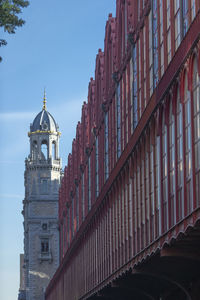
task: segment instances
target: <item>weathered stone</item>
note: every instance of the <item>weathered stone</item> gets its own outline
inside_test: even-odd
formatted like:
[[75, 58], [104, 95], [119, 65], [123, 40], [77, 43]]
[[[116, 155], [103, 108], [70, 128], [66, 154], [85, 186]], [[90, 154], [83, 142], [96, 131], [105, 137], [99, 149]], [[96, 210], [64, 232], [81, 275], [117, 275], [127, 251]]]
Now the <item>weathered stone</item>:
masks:
[[25, 198], [23, 202], [24, 228], [24, 256], [25, 278], [26, 300], [43, 300], [45, 289], [56, 270], [59, 264], [59, 242], [58, 219], [58, 192], [61, 175], [61, 160], [59, 157], [59, 138], [60, 134], [58, 130], [58, 126], [51, 115], [46, 110], [46, 103], [41, 111], [36, 117], [32, 125], [29, 133], [30, 141], [30, 154], [26, 160], [25, 179]]

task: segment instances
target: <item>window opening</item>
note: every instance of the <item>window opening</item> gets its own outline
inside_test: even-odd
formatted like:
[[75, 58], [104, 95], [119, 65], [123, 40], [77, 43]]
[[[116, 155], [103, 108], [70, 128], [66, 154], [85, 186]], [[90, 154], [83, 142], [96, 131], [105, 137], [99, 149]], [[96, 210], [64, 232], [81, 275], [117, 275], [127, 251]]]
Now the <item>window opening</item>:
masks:
[[167, 52], [168, 64], [170, 63], [171, 59], [171, 19], [170, 12], [171, 8], [170, 5], [170, 0], [167, 0]]
[[99, 160], [98, 162], [99, 158], [99, 154], [98, 143], [98, 137], [97, 135], [95, 142], [95, 171], [96, 187], [96, 198], [98, 197], [99, 193]]
[[44, 178], [46, 179], [41, 179], [41, 193], [43, 194], [47, 194], [48, 192], [48, 179]]
[[170, 193], [171, 213], [171, 225], [174, 225], [176, 220], [175, 221], [176, 213], [176, 207], [175, 188], [175, 138], [174, 129], [175, 131], [174, 122], [174, 117], [172, 109], [172, 99], [170, 99], [169, 119], [169, 156], [170, 178], [169, 176], [170, 184]]
[[183, 0], [182, 5], [182, 9], [183, 25], [183, 35], [184, 37], [188, 29], [188, 0]]
[[41, 242], [41, 254], [48, 254], [49, 252], [49, 239], [42, 239]]
[[118, 83], [116, 91], [116, 122], [117, 138], [117, 160], [120, 157], [121, 153], [121, 113], [120, 96], [120, 83]]
[[42, 226], [42, 228], [45, 232], [47, 229], [47, 223], [43, 223]]
[[177, 122], [177, 129], [176, 127], [177, 133], [177, 142], [176, 140], [177, 146], [177, 175], [178, 179], [177, 194], [178, 200], [177, 198], [178, 204], [178, 208], [179, 220], [183, 218], [184, 214], [184, 206], [183, 187], [183, 128], [182, 121], [183, 123], [182, 116], [182, 105], [180, 99], [180, 94], [179, 89], [178, 87], [177, 96], [176, 114]]
[[156, 170], [156, 217], [157, 231], [157, 235], [160, 235], [161, 233], [161, 211], [160, 213], [161, 205], [161, 193], [160, 180], [161, 176], [160, 174], [161, 170], [160, 161], [160, 136], [156, 136], [156, 168], [155, 166]]
[[70, 212], [68, 207], [67, 212], [67, 247], [69, 247], [70, 243]]
[[133, 131], [136, 128], [137, 124], [137, 108], [138, 110], [137, 103], [138, 101], [137, 96], [138, 92], [137, 83], [137, 74], [138, 76], [137, 67], [137, 44], [136, 44], [133, 49]]
[[47, 160], [48, 151], [47, 142], [48, 141], [43, 141], [41, 145], [41, 159], [46, 160]]
[[84, 173], [82, 173], [81, 187], [82, 201], [82, 220], [84, 220], [85, 216], [85, 184]]
[[55, 161], [56, 157], [56, 143], [57, 142], [53, 141], [52, 146], [52, 157]]
[[163, 28], [163, 0], [159, 0], [160, 17], [160, 61], [161, 59], [160, 64], [160, 66], [161, 78], [164, 72], [164, 45]]
[[149, 88], [149, 90], [150, 98], [153, 92], [153, 81], [154, 83], [153, 74], [153, 48], [152, 31], [152, 10], [151, 10], [148, 17], [149, 26], [149, 30], [148, 35], [149, 33], [149, 85], [150, 83]]
[[191, 145], [192, 141], [191, 140], [191, 105], [190, 92], [188, 89], [188, 78], [186, 74], [185, 79], [185, 83], [184, 100], [185, 118], [184, 122], [185, 140], [185, 144], [186, 164], [186, 185], [187, 205], [187, 211], [188, 213], [192, 211], [193, 200], [192, 197], [192, 163], [191, 150], [192, 152]]
[[75, 225], [74, 227], [75, 223], [75, 219], [74, 208], [74, 199], [72, 195], [71, 200], [71, 217], [72, 215], [71, 219], [71, 223], [72, 233], [72, 237], [74, 237], [75, 229]]
[[88, 160], [88, 212], [91, 208], [91, 157], [89, 157]]
[[194, 18], [196, 14], [195, 0], [192, 0], [191, 5], [191, 14], [192, 22]]
[[165, 123], [165, 118], [164, 113], [163, 111], [162, 130], [162, 169], [163, 167], [162, 173], [162, 178], [163, 198], [163, 209], [164, 213], [163, 218], [163, 223], [164, 231], [166, 231], [168, 227], [168, 175], [168, 170], [167, 165], [168, 160], [167, 155], [167, 127]]
[[196, 194], [197, 204], [199, 207], [200, 203], [200, 80], [198, 72], [198, 68], [197, 59], [194, 60], [193, 75], [193, 104], [194, 116], [193, 120], [194, 124], [194, 139], [195, 159], [195, 167], [196, 187]]
[[76, 186], [76, 218], [77, 230], [79, 227], [79, 188], [80, 187]]
[[175, 49], [177, 49], [180, 44], [181, 40], [181, 32], [180, 28], [181, 18], [180, 1], [181, 0], [177, 0], [175, 1], [174, 2], [174, 6], [175, 22]]
[[108, 139], [108, 112], [106, 112], [105, 115], [105, 131], [104, 140], [105, 146], [104, 146], [105, 162], [105, 180], [107, 180], [109, 175], [109, 151], [108, 146], [109, 148]]
[[154, 88], [155, 88], [158, 82], [158, 15], [157, 0], [155, 1], [153, 1], [153, 20], [152, 18], [153, 24], [153, 63], [154, 81]]

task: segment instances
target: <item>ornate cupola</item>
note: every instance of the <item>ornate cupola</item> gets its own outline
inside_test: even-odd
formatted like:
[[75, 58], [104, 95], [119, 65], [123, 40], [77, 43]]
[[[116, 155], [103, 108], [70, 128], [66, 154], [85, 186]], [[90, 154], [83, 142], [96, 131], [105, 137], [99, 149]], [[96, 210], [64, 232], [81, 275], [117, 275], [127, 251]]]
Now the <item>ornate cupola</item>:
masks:
[[44, 91], [43, 106], [42, 111], [38, 113], [33, 122], [30, 126], [30, 132], [27, 134], [30, 138], [30, 154], [29, 158], [34, 161], [45, 161], [43, 160], [49, 161], [50, 159], [54, 160], [58, 160], [59, 156], [59, 140], [60, 134], [58, 125], [55, 121], [53, 117], [46, 109], [46, 95]]

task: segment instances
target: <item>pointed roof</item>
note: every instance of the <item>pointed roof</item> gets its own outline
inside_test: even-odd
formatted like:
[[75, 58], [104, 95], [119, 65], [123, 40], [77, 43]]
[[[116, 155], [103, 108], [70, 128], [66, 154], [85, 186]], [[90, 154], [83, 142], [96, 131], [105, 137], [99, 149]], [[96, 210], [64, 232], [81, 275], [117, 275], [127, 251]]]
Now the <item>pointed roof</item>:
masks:
[[59, 132], [59, 128], [55, 121], [53, 117], [46, 109], [46, 93], [44, 90], [43, 105], [42, 111], [38, 113], [30, 127], [30, 131], [32, 132], [41, 131]]

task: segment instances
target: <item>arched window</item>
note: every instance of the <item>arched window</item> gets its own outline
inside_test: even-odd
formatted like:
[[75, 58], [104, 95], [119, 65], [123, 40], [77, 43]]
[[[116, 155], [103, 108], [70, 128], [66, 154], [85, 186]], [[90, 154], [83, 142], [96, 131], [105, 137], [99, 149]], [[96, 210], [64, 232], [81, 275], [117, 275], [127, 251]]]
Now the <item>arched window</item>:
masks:
[[[96, 122], [98, 122], [98, 118], [100, 113], [99, 112], [100, 107], [101, 103], [102, 95], [101, 96], [102, 92], [102, 85], [101, 83], [102, 79], [101, 68], [101, 64], [100, 53], [99, 56], [97, 63], [97, 69], [98, 67], [96, 78], [97, 76], [96, 89], [97, 93], [96, 91], [97, 99], [96, 97], [97, 105], [96, 103], [97, 107], [97, 111], [96, 118], [97, 116]], [[83, 141], [82, 142], [83, 144]]]
[[124, 8], [124, 31], [125, 43], [125, 47], [127, 47], [127, 43], [128, 29], [128, 19], [127, 14], [128, 16], [127, 7], [127, 1], [125, 1]]
[[141, 9], [140, 5], [140, 1], [141, 0], [137, 1], [137, 10], [138, 22], [140, 19], [140, 15]]
[[137, 250], [137, 248], [136, 243], [137, 245], [136, 234], [138, 225], [138, 221], [137, 206], [137, 178], [136, 159], [136, 155], [134, 156], [134, 160], [133, 171], [134, 169], [133, 178], [133, 218], [134, 226], [134, 240], [133, 238], [134, 244], [134, 254], [136, 254]]
[[41, 181], [41, 194], [48, 194], [48, 179], [46, 178], [42, 178]]
[[170, 194], [171, 212], [171, 225], [175, 225], [176, 210], [175, 191], [175, 144], [174, 119], [173, 111], [172, 106], [172, 98], [170, 99], [169, 114], [169, 156], [170, 162], [169, 160], [170, 174], [170, 179], [169, 177], [170, 183]]
[[[155, 182], [154, 173], [154, 141], [153, 134], [151, 134], [150, 137], [150, 146], [149, 151], [150, 149], [149, 158], [149, 176], [150, 184], [149, 188], [150, 196], [150, 207], [151, 225], [152, 223], [151, 230], [151, 240], [153, 240], [155, 236], [155, 227], [154, 229], [155, 221], [155, 195], [154, 190], [155, 192], [154, 186]], [[154, 131], [153, 126], [151, 126], [152, 133]]]
[[142, 247], [143, 249], [146, 244], [146, 239], [145, 222], [146, 222], [145, 217], [146, 217], [145, 210], [145, 184], [144, 180], [145, 174], [145, 160], [144, 153], [143, 149], [142, 149], [140, 170], [141, 174], [140, 191], [141, 189], [141, 232], [142, 240], [141, 238]]
[[56, 143], [54, 140], [52, 143], [52, 159], [54, 159], [55, 161], [56, 157]]
[[181, 25], [180, 27], [181, 21], [181, 11], [180, 0], [176, 0], [178, 1], [174, 1], [174, 11], [175, 27], [175, 49], [177, 50], [178, 46], [179, 47], [181, 40]]
[[144, 174], [145, 178], [145, 197], [146, 215], [147, 230], [146, 234], [147, 238], [147, 244], [149, 241], [150, 231], [149, 226], [149, 222], [150, 208], [149, 193], [150, 187], [149, 164], [149, 145], [148, 132], [145, 137], [145, 170]]
[[48, 151], [47, 142], [46, 140], [43, 140], [41, 146], [41, 159], [45, 159], [46, 160], [48, 155]]
[[141, 57], [142, 47], [141, 38], [137, 41], [138, 49], [138, 118], [141, 118], [142, 108], [142, 100], [141, 96], [142, 92], [142, 76], [141, 72], [142, 74], [142, 70]]
[[188, 6], [188, 0], [183, 0], [182, 5], [182, 10], [183, 26], [183, 35], [184, 37], [188, 29], [188, 22], [189, 24], [188, 19], [189, 15]]
[[197, 205], [199, 205], [200, 203], [200, 78], [198, 72], [198, 65], [196, 57], [194, 60], [193, 71], [193, 105], [194, 115], [193, 119], [194, 125], [194, 139], [195, 159], [195, 167], [196, 187], [196, 198], [198, 202]]
[[82, 222], [85, 218], [85, 182], [84, 173], [82, 173], [81, 178], [81, 193], [82, 205], [81, 203], [82, 207]]
[[109, 175], [109, 132], [108, 123], [109, 125], [108, 116], [108, 112], [105, 113], [105, 117], [104, 122], [105, 122], [104, 137], [104, 165], [105, 169], [104, 170], [105, 177], [105, 181], [108, 179]]
[[165, 123], [165, 110], [163, 111], [162, 122], [162, 190], [163, 208], [163, 213], [164, 211], [163, 218], [163, 228], [165, 232], [168, 228], [168, 175], [168, 170], [167, 165], [168, 167], [167, 148], [167, 127]]
[[[133, 233], [133, 185], [133, 181], [131, 176], [130, 175], [130, 170], [129, 172], [129, 182], [128, 189], [129, 187], [128, 196], [128, 205], [129, 221], [129, 232], [130, 240], [132, 241]], [[132, 257], [133, 255], [133, 251], [132, 253], [133, 248], [133, 244], [132, 242], [129, 244], [130, 246], [130, 256], [128, 257]], [[111, 216], [113, 213], [112, 214], [113, 208], [113, 206], [111, 209]], [[111, 223], [112, 225], [112, 222]]]
[[160, 21], [160, 26], [159, 24], [160, 28], [160, 70], [161, 78], [164, 72], [164, 40], [163, 23], [163, 0], [159, 0], [159, 5]]
[[99, 138], [97, 135], [95, 142], [95, 192], [96, 198], [98, 197], [99, 193]]
[[150, 10], [150, 12], [148, 16], [148, 22], [149, 28], [148, 26], [149, 30], [148, 32], [149, 44], [149, 50], [148, 48], [149, 54], [149, 92], [150, 98], [153, 92], [153, 48], [152, 31], [152, 10]]
[[63, 225], [64, 229], [64, 245], [63, 249], [64, 247], [63, 256], [66, 252], [67, 248], [67, 232], [66, 234], [67, 230], [67, 219], [65, 215], [64, 217]]
[[143, 80], [142, 78], [143, 82], [142, 84], [143, 86], [144, 102], [144, 108], [146, 107], [147, 101], [147, 94], [146, 87], [147, 89], [146, 82], [146, 75], [147, 77], [146, 70], [146, 57], [147, 53], [146, 44], [146, 34], [147, 30], [145, 25], [143, 28]]
[[80, 187], [76, 186], [76, 219], [77, 231], [79, 227], [79, 188]]
[[177, 191], [178, 211], [178, 219], [180, 220], [183, 218], [184, 214], [184, 206], [183, 187], [183, 127], [182, 110], [182, 106], [180, 98], [180, 90], [178, 86], [177, 93], [176, 112], [176, 120], [177, 124], [176, 129], [176, 133], [177, 153]]
[[124, 42], [123, 38], [124, 38], [122, 25], [123, 23], [122, 18], [122, 14], [120, 10], [119, 21], [119, 28], [118, 32], [119, 36], [119, 39], [121, 39], [118, 45], [118, 51], [119, 61], [120, 63], [123, 56], [124, 52], [123, 53]]
[[166, 11], [167, 19], [167, 34], [166, 32], [167, 38], [167, 56], [168, 64], [170, 63], [171, 59], [171, 15], [170, 17], [171, 11], [170, 0], [167, 0], [167, 13]]
[[91, 156], [89, 156], [88, 161], [88, 211], [92, 210], [91, 209], [91, 204], [92, 206], [91, 199]]
[[159, 69], [158, 60], [158, 29], [159, 31], [158, 22], [158, 10], [157, 1], [153, 1], [152, 9], [153, 7], [152, 21], [153, 25], [152, 28], [153, 40], [152, 38], [153, 54], [153, 77], [154, 75], [153, 82], [153, 87], [154, 89], [157, 85], [158, 81], [158, 67]]
[[70, 242], [70, 211], [68, 207], [67, 209], [67, 248], [69, 248]]
[[177, 0], [175, 1], [174, 2], [174, 12], [175, 32], [175, 49], [177, 49], [180, 44], [181, 41], [186, 34], [188, 30], [189, 26], [189, 6], [191, 10], [191, 20], [193, 20], [196, 14], [195, 0], [192, 0], [190, 6], [188, 0]]
[[107, 94], [111, 83], [112, 73], [113, 72], [112, 67], [113, 58], [112, 47], [111, 27], [111, 25], [110, 24], [107, 30], [108, 33], [107, 34], [108, 37], [107, 40], [105, 52], [105, 57], [106, 73], [105, 72], [106, 77], [105, 88], [106, 88], [106, 92]]
[[74, 212], [75, 214], [74, 203], [75, 205], [74, 201], [74, 197], [72, 195], [71, 200], [71, 208], [70, 206], [71, 210], [71, 230], [72, 238], [74, 237], [75, 231], [75, 225], [74, 227], [75, 223], [75, 216]]
[[137, 156], [136, 173], [136, 195], [137, 219], [137, 248], [139, 252], [141, 248], [141, 186], [141, 178], [140, 161], [140, 155], [139, 155], [141, 152], [139, 148], [138, 152], [139, 152]]
[[138, 96], [137, 79], [138, 74], [137, 65], [137, 43], [136, 43], [133, 49], [132, 59], [133, 63], [133, 99], [132, 97], [133, 105], [132, 103], [133, 109], [133, 131], [136, 128], [138, 120], [137, 116], [138, 104], [137, 106], [138, 100]]
[[161, 233], [161, 211], [160, 213], [161, 205], [161, 188], [160, 183], [161, 173], [160, 154], [160, 137], [155, 131], [155, 175], [156, 173], [155, 182], [155, 192], [156, 206], [156, 210], [155, 214], [156, 214], [155, 220], [156, 226], [156, 236], [160, 235]]
[[196, 5], [195, 0], [192, 0], [191, 3], [191, 14], [192, 22], [196, 14], [196, 10], [195, 3]]
[[184, 122], [185, 140], [185, 160], [186, 180], [187, 209], [187, 213], [191, 212], [192, 208], [192, 202], [193, 204], [192, 195], [192, 163], [191, 150], [192, 152], [191, 145], [191, 105], [190, 92], [188, 89], [188, 77], [186, 73], [184, 83], [184, 102], [185, 118]]

